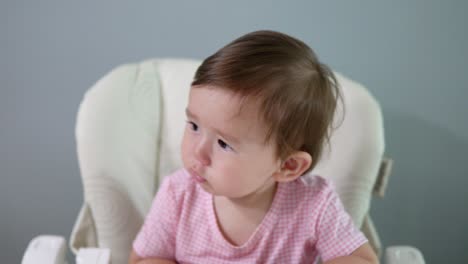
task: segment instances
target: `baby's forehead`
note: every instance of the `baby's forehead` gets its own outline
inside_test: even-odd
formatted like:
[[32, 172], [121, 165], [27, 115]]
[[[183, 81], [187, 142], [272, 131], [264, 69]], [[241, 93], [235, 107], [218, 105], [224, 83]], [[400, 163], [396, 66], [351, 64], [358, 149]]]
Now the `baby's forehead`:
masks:
[[263, 117], [263, 110], [262, 112], [260, 101], [258, 97], [248, 96], [236, 95], [237, 99], [237, 105], [234, 106], [232, 110], [231, 118], [243, 123], [252, 123], [257, 126], [261, 125], [265, 125], [265, 121]]
[[247, 94], [244, 94], [225, 88], [213, 86], [207, 86], [208, 89], [213, 90], [217, 89], [219, 91], [223, 92], [227, 98], [228, 104], [224, 100], [216, 101], [216, 102], [229, 110], [226, 115], [231, 121], [235, 119], [241, 122], [247, 122], [255, 120], [255, 122], [262, 121], [261, 114], [260, 96]]
[[249, 98], [244, 100], [240, 100], [235, 112], [234, 110], [232, 113], [229, 121], [233, 121], [233, 125], [240, 125], [243, 133], [253, 136], [256, 140], [264, 142], [265, 141], [269, 126], [264, 120], [260, 102], [256, 99]]
[[229, 130], [234, 133], [238, 134], [242, 137], [253, 138], [259, 138], [264, 139], [266, 132], [266, 125], [263, 118], [263, 113], [261, 110], [261, 99], [259, 96], [247, 95], [222, 87], [216, 86], [207, 86], [192, 87], [191, 96], [189, 102], [189, 110], [197, 114], [201, 114], [210, 123], [214, 126], [219, 127], [223, 130]]

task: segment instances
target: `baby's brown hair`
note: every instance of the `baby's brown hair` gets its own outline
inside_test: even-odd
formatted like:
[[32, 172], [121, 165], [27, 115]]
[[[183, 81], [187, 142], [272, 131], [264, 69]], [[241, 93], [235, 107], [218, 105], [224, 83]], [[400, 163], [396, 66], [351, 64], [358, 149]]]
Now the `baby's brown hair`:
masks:
[[265, 141], [274, 140], [279, 158], [284, 159], [293, 152], [299, 150], [307, 152], [312, 156], [313, 162], [307, 172], [313, 169], [320, 157], [325, 143], [329, 141], [331, 127], [338, 100], [341, 96], [336, 79], [332, 71], [325, 65], [320, 62], [314, 52], [303, 42], [285, 34], [273, 31], [256, 31], [240, 37], [222, 48], [204, 60], [197, 70], [191, 86], [208, 85], [229, 90], [245, 98], [253, 98], [259, 100], [260, 116], [268, 128]]

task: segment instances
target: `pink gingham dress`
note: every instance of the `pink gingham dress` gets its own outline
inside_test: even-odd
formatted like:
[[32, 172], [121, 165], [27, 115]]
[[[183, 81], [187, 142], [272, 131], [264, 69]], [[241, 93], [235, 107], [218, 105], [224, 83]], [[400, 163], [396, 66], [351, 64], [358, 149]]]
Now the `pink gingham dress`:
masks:
[[218, 226], [213, 206], [212, 195], [204, 191], [198, 184], [194, 182], [185, 170], [181, 169], [164, 179], [141, 229], [133, 243], [133, 248], [140, 257], [156, 257], [174, 260], [180, 263], [307, 263], [314, 263], [319, 257], [324, 261], [349, 254], [368, 241], [366, 237], [355, 227], [353, 221], [345, 211], [334, 189], [328, 180], [315, 175], [307, 180], [301, 179], [288, 183], [279, 183], [272, 205], [257, 229], [243, 245], [234, 246], [225, 239]]

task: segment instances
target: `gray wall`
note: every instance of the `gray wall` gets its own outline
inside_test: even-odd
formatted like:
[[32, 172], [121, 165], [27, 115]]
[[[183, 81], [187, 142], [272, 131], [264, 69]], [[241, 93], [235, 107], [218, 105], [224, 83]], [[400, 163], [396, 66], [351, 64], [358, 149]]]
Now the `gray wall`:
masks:
[[276, 1], [275, 5], [267, 1], [183, 1], [120, 1], [16, 1], [0, 2], [0, 252], [1, 263], [18, 263], [29, 240], [38, 234], [47, 233], [69, 236], [82, 199], [81, 186], [75, 151], [74, 134], [75, 114], [82, 95], [94, 82], [116, 65], [152, 57], [169, 56], [203, 58], [239, 35], [257, 29], [279, 30], [302, 39], [314, 48], [321, 58], [335, 69], [366, 85], [381, 103], [386, 125], [387, 154], [395, 159], [394, 171], [385, 200], [374, 199], [372, 213], [385, 245], [408, 244], [418, 247], [424, 252], [428, 263], [459, 263], [468, 261], [467, 239], [468, 235], [467, 184], [468, 112], [464, 103], [468, 97], [466, 64], [468, 60], [467, 1], [461, 1], [298, 1]]

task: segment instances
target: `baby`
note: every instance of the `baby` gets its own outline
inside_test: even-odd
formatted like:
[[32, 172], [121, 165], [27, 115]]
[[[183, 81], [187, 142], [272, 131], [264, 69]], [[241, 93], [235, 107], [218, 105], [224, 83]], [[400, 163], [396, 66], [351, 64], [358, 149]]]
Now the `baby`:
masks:
[[354, 225], [328, 180], [317, 176], [301, 177], [312, 169], [320, 158], [322, 148], [328, 141], [332, 120], [340, 95], [336, 80], [331, 70], [319, 61], [311, 49], [301, 41], [281, 33], [270, 31], [257, 31], [238, 38], [206, 59], [197, 70], [190, 91], [186, 112], [187, 120], [181, 150], [184, 168], [165, 178], [161, 185], [143, 225], [133, 244], [129, 263], [313, 263], [319, 258], [325, 263], [379, 263], [366, 238]]

